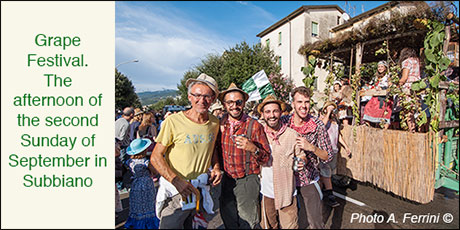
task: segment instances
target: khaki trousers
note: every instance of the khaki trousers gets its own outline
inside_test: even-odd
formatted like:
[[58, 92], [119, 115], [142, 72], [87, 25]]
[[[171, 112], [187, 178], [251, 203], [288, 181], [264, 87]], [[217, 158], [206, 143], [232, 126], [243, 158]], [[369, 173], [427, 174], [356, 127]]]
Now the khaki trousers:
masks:
[[291, 205], [284, 207], [279, 210], [276, 210], [275, 207], [274, 199], [263, 196], [262, 201], [262, 214], [261, 227], [264, 229], [279, 229], [277, 228], [286, 229], [298, 229], [298, 217], [297, 200], [295, 196], [293, 197]]

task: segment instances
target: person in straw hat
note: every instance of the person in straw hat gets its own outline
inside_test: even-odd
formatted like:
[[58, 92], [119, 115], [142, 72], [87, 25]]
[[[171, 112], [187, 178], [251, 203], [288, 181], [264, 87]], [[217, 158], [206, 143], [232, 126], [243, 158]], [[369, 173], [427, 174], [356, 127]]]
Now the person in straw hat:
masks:
[[223, 117], [221, 121], [220, 128], [221, 134], [220, 143], [225, 174], [222, 181], [222, 188], [220, 200], [220, 210], [222, 219], [226, 228], [233, 229], [241, 229], [258, 228], [260, 216], [259, 211], [260, 204], [259, 200], [260, 186], [260, 181], [258, 175], [260, 172], [260, 165], [264, 164], [268, 161], [270, 154], [270, 147], [262, 125], [242, 111], [249, 96], [247, 93], [240, 89], [232, 82], [228, 89], [220, 93], [218, 98], [224, 106], [227, 112]]
[[340, 132], [340, 127], [337, 116], [337, 106], [333, 101], [329, 101], [324, 104], [321, 110], [320, 114], [320, 118], [325, 125], [330, 139], [333, 151], [333, 158], [330, 162], [326, 163], [320, 162], [320, 181], [324, 188], [324, 195], [323, 202], [327, 205], [332, 207], [336, 207], [340, 205], [335, 199], [335, 197], [332, 192], [332, 185], [331, 178], [332, 174], [336, 167], [337, 157], [338, 152], [339, 154], [339, 143], [344, 147], [347, 152], [348, 156], [350, 156], [351, 152], [343, 137]]
[[216, 101], [210, 108], [210, 110], [211, 114], [212, 114], [218, 118], [221, 119], [223, 114], [224, 113], [222, 103], [221, 105], [220, 101]]
[[[302, 198], [303, 202], [299, 202], [301, 206], [300, 213], [307, 213], [307, 217], [310, 228], [324, 228], [324, 224], [322, 218], [321, 190], [318, 184], [319, 176], [319, 172], [318, 165], [320, 161], [327, 162], [332, 161], [332, 148], [328, 134], [324, 125], [319, 119], [310, 115], [310, 102], [312, 95], [312, 90], [303, 86], [294, 89], [290, 94], [293, 99], [292, 106], [295, 112], [291, 115], [281, 117], [282, 123], [287, 123], [289, 127], [297, 131], [300, 135], [296, 140], [296, 144], [305, 152], [307, 161], [303, 170], [299, 170], [296, 174], [296, 182], [300, 196], [297, 198]], [[299, 218], [299, 228], [306, 228], [305, 218]]]
[[160, 218], [160, 229], [165, 228], [174, 228], [179, 229], [192, 227], [191, 220], [196, 211], [193, 209], [182, 210], [183, 202], [181, 202], [194, 193], [198, 198], [199, 192], [189, 181], [195, 179], [202, 174], [206, 174], [211, 165], [210, 180], [214, 186], [220, 183], [222, 176], [217, 154], [213, 153], [219, 129], [219, 120], [214, 116], [208, 113], [208, 109], [215, 100], [219, 92], [217, 82], [211, 77], [203, 73], [198, 78], [194, 79], [188, 79], [186, 85], [188, 88], [188, 99], [191, 104], [191, 109], [168, 116], [162, 123], [161, 129], [156, 139], [157, 144], [151, 155], [151, 161], [161, 176], [159, 183], [159, 191], [157, 197], [157, 213]]
[[[261, 167], [261, 192], [263, 196], [261, 203], [261, 212], [262, 214], [261, 227], [265, 229], [298, 229], [298, 214], [296, 194], [297, 194], [295, 181], [294, 170], [303, 169], [305, 159], [305, 154], [296, 144], [297, 132], [280, 121], [281, 116], [287, 105], [272, 95], [268, 95], [257, 108], [258, 112], [262, 115], [264, 128], [272, 151], [271, 157], [269, 161]], [[302, 158], [298, 161], [298, 165], [294, 165], [294, 157]]]
[[135, 108], [134, 111], [134, 116], [132, 120], [130, 122], [130, 141], [132, 141], [137, 138], [137, 134], [140, 124], [141, 124], [144, 112], [139, 108]]
[[152, 177], [155, 171], [154, 167], [149, 162], [147, 155], [147, 149], [153, 143], [148, 139], [143, 139], [140, 138], [133, 140], [127, 149], [127, 155], [131, 156], [125, 163], [133, 174], [132, 179], [131, 188], [129, 194], [130, 214], [124, 226], [128, 229], [134, 228], [135, 229], [157, 229], [158, 227], [159, 221], [156, 216], [155, 211], [155, 203], [156, 191]]

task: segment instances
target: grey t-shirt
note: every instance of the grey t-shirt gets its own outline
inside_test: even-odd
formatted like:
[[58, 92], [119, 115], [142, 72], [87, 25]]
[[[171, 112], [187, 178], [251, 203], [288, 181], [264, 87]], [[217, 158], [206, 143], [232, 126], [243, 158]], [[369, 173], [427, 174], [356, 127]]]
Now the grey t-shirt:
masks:
[[125, 118], [121, 117], [115, 123], [115, 137], [119, 139], [121, 143], [121, 147], [124, 148], [126, 148], [130, 143], [129, 132], [130, 134], [130, 127], [129, 123]]

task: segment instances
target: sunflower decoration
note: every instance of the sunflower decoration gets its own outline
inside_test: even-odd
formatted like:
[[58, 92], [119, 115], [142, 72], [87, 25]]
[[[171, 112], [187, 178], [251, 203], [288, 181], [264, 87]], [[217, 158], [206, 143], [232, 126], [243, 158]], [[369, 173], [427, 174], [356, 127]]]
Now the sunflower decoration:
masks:
[[312, 55], [317, 56], [320, 54], [320, 51], [318, 50], [313, 50], [309, 53]]
[[428, 19], [418, 19], [420, 18], [416, 19], [413, 22], [413, 23], [416, 28], [421, 30], [426, 29], [427, 26], [429, 22], [428, 23]]

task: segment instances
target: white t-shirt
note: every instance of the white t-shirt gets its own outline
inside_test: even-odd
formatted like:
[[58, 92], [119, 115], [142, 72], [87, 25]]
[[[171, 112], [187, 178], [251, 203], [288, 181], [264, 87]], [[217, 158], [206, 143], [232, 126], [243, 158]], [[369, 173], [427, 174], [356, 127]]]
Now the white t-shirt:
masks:
[[260, 181], [261, 185], [261, 193], [266, 197], [274, 199], [273, 177], [273, 170], [272, 163], [272, 159], [270, 156], [269, 165], [271, 166], [267, 167], [262, 166], [261, 169], [261, 177], [262, 177]]
[[[273, 159], [271, 155], [269, 160], [265, 165], [261, 167], [261, 171], [260, 173], [261, 177], [260, 181], [261, 187], [261, 191], [260, 191], [264, 196], [269, 198], [274, 199], [274, 195], [273, 176], [273, 167], [272, 165]], [[295, 188], [294, 189], [293, 197], [297, 195], [297, 192]], [[295, 182], [294, 185], [295, 187]]]

